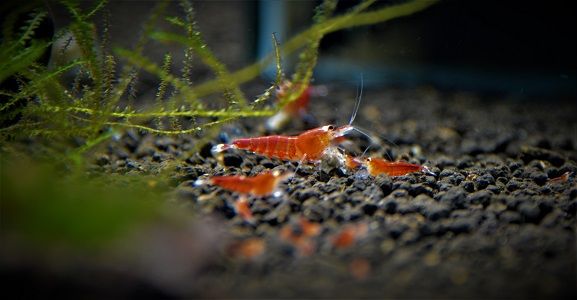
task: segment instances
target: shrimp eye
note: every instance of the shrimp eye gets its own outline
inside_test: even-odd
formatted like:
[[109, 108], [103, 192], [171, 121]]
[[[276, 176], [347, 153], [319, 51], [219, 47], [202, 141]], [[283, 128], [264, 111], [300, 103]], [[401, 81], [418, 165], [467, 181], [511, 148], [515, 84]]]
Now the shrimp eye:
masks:
[[332, 130], [331, 131], [335, 129], [336, 128], [332, 125], [329, 125], [328, 128], [328, 130]]

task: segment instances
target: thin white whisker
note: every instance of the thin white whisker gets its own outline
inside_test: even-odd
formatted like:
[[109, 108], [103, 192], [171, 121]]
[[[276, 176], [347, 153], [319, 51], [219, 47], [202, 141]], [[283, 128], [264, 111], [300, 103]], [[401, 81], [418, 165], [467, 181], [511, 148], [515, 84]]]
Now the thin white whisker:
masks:
[[362, 100], [363, 84], [363, 75], [361, 72], [360, 91], [359, 90], [357, 94], [358, 94], [356, 101], [355, 107], [354, 108], [353, 113], [348, 124], [351, 125], [355, 119], [360, 106], [361, 98]]

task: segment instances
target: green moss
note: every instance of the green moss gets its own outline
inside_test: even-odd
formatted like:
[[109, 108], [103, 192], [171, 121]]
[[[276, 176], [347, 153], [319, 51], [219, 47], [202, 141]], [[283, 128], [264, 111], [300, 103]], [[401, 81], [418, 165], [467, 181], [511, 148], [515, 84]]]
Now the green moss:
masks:
[[[132, 128], [158, 134], [182, 134], [197, 133], [209, 128], [217, 128], [220, 124], [239, 118], [268, 116], [298, 97], [310, 82], [317, 60], [319, 43], [326, 34], [347, 28], [380, 22], [412, 14], [431, 5], [436, 1], [413, 1], [367, 12], [374, 0], [362, 1], [345, 14], [334, 16], [337, 0], [326, 0], [316, 9], [313, 26], [279, 46], [273, 34], [274, 52], [265, 59], [233, 73], [220, 61], [205, 42], [195, 23], [193, 6], [187, 0], [180, 1], [186, 19], [164, 15], [167, 1], [159, 3], [144, 26], [144, 31], [133, 49], [113, 48], [108, 44], [108, 26], [106, 21], [99, 29], [93, 19], [107, 3], [103, 0], [87, 11], [82, 11], [75, 1], [62, 1], [72, 18], [72, 23], [56, 36], [62, 36], [67, 32], [73, 36], [82, 56], [78, 59], [48, 68], [34, 62], [51, 43], [36, 40], [31, 37], [47, 12], [38, 11], [32, 14], [24, 29], [13, 35], [19, 38], [7, 38], [0, 51], [0, 56], [7, 66], [0, 71], [0, 80], [12, 76], [19, 79], [20, 88], [17, 92], [1, 91], [7, 100], [0, 104], [0, 124], [7, 124], [0, 128], [0, 137], [4, 142], [16, 138], [41, 137], [51, 147], [64, 150], [74, 160], [80, 160], [82, 152], [111, 136], [111, 132]], [[281, 103], [271, 107], [264, 105], [282, 79], [281, 54], [287, 55], [300, 50], [296, 72], [290, 76], [296, 87]], [[181, 44], [186, 57], [180, 77], [171, 73], [172, 55], [168, 54], [160, 64], [144, 56], [143, 49], [148, 42]], [[155, 101], [146, 107], [134, 106], [136, 74], [141, 70], [154, 74], [160, 80]], [[251, 100], [241, 91], [240, 85], [255, 78], [271, 60], [276, 60], [277, 72], [276, 80], [260, 95]], [[198, 85], [192, 85], [190, 78], [193, 54], [212, 71], [214, 78]], [[218, 108], [206, 109], [205, 96], [220, 94], [223, 100]], [[174, 31], [157, 31], [155, 25], [163, 20], [173, 25]], [[73, 71], [78, 75], [71, 83], [64, 82], [63, 75]], [[84, 142], [75, 146], [68, 142], [72, 138], [81, 138]], [[119, 60], [126, 61], [119, 73], [115, 71]], [[97, 38], [98, 28], [103, 35]], [[14, 22], [12, 17], [5, 22]]]
[[129, 235], [160, 218], [161, 195], [149, 186], [147, 177], [138, 176], [125, 176], [121, 178], [103, 177], [89, 178], [74, 176], [53, 176], [63, 172], [54, 169], [53, 166], [40, 165], [36, 162], [12, 156], [10, 161], [4, 158], [0, 161], [1, 206], [2, 234], [33, 245], [45, 247], [66, 247], [92, 249], [104, 247]]

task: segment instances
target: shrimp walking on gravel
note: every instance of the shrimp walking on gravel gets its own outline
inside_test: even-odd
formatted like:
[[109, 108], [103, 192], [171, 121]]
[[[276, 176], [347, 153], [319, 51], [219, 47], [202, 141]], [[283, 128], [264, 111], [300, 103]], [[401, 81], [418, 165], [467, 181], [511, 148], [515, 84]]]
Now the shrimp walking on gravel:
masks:
[[376, 176], [382, 174], [390, 176], [402, 176], [410, 173], [417, 172], [422, 172], [426, 174], [435, 176], [436, 174], [427, 167], [422, 165], [414, 164], [402, 161], [389, 161], [385, 159], [381, 158], [374, 157], [370, 157], [365, 159], [355, 158], [350, 158], [351, 162], [350, 165], [356, 168], [362, 165], [365, 166], [368, 172], [372, 176]]
[[207, 179], [200, 179], [195, 182], [195, 185], [209, 184], [218, 186], [226, 190], [238, 193], [242, 196], [235, 202], [235, 211], [240, 217], [246, 221], [251, 222], [253, 221], [252, 213], [247, 199], [247, 195], [259, 197], [263, 197], [275, 194], [279, 183], [293, 176], [293, 172], [288, 172], [282, 173], [278, 171], [267, 171], [252, 177], [240, 175], [218, 176], [214, 176]]
[[230, 144], [220, 144], [213, 147], [212, 152], [215, 156], [223, 151], [230, 149], [240, 149], [250, 151], [264, 156], [278, 158], [282, 160], [312, 162], [318, 162], [325, 153], [326, 150], [332, 147], [340, 141], [344, 135], [354, 130], [360, 131], [352, 125], [358, 111], [362, 94], [362, 87], [361, 92], [358, 97], [349, 124], [343, 126], [337, 127], [333, 125], [328, 125], [312, 129], [295, 136], [286, 136], [276, 135], [248, 138], [243, 138], [235, 140]]
[[336, 127], [332, 125], [328, 125], [306, 131], [296, 136], [283, 136], [277, 135], [249, 138], [238, 139], [229, 144], [219, 144], [212, 148], [213, 153], [218, 153], [230, 149], [241, 149], [250, 151], [264, 156], [278, 158], [282, 160], [299, 161], [314, 162], [319, 160], [322, 156], [327, 148], [331, 147], [334, 140], [352, 131], [354, 127], [350, 125], [345, 125], [340, 127]]

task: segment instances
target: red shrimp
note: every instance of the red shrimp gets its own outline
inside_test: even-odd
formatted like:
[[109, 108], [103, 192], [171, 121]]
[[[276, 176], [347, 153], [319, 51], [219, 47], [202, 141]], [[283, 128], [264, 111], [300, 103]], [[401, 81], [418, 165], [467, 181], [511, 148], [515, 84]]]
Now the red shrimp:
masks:
[[362, 77], [361, 80], [361, 88], [352, 115], [348, 124], [338, 127], [332, 125], [328, 125], [308, 130], [296, 136], [283, 136], [277, 135], [249, 138], [243, 138], [235, 140], [230, 144], [220, 144], [213, 147], [212, 153], [217, 154], [228, 149], [241, 149], [250, 151], [265, 156], [278, 158], [283, 160], [313, 162], [318, 162], [326, 151], [343, 140], [340, 138], [353, 130], [363, 132], [352, 126], [352, 124], [357, 114], [362, 96]]
[[350, 155], [346, 154], [345, 157], [345, 166], [349, 169], [355, 170], [356, 169], [362, 166], [363, 162], [359, 159]]
[[229, 144], [221, 144], [213, 147], [213, 153], [217, 153], [229, 149], [241, 149], [250, 151], [265, 156], [278, 158], [283, 160], [298, 161], [314, 162], [319, 160], [327, 148], [331, 147], [335, 139], [344, 135], [355, 128], [351, 125], [345, 125], [337, 128], [331, 124], [306, 131], [296, 136], [283, 136], [277, 135], [249, 138], [238, 139]]
[[567, 182], [571, 174], [572, 173], [568, 171], [566, 172], [560, 176], [553, 178], [549, 179], [548, 182], [551, 183], [560, 183]]
[[381, 174], [385, 174], [389, 176], [400, 176], [408, 174], [414, 172], [423, 172], [430, 175], [436, 175], [425, 166], [419, 165], [401, 161], [394, 162], [390, 161], [380, 158], [371, 157], [366, 159], [364, 163], [370, 175], [375, 176]]
[[[276, 131], [285, 125], [292, 118], [303, 118], [307, 113], [310, 97], [313, 90], [312, 86], [307, 86], [299, 96], [297, 99], [289, 103], [281, 110], [276, 114], [268, 119], [266, 123], [266, 128], [272, 131]], [[276, 93], [278, 102], [282, 101], [286, 97], [289, 90], [298, 88], [301, 86], [295, 85], [289, 80], [285, 80], [278, 88]]]
[[195, 184], [198, 185], [206, 183], [219, 186], [224, 189], [246, 195], [251, 195], [261, 197], [273, 194], [276, 188], [280, 182], [292, 176], [294, 174], [290, 172], [282, 174], [278, 171], [270, 172], [266, 171], [256, 176], [249, 177], [241, 175], [221, 176], [215, 176], [205, 180], [197, 180]]
[[332, 125], [328, 125], [308, 130], [296, 136], [283, 136], [277, 135], [249, 138], [243, 138], [235, 140], [230, 144], [220, 144], [213, 147], [212, 153], [216, 154], [228, 149], [241, 149], [250, 151], [265, 156], [278, 158], [284, 160], [314, 162], [318, 162], [327, 149], [340, 142], [342, 137], [353, 130], [359, 130], [351, 125], [355, 118], [359, 108], [362, 92], [358, 98], [350, 120], [348, 124], [338, 127]]
[[313, 253], [315, 249], [315, 243], [313, 238], [321, 233], [321, 224], [311, 222], [301, 217], [298, 223], [288, 224], [282, 227], [279, 233], [281, 239], [289, 243], [293, 246], [299, 251], [302, 256], [307, 256]]
[[208, 179], [200, 179], [195, 182], [195, 185], [207, 184], [206, 183], [219, 186], [224, 189], [231, 191], [236, 192], [241, 194], [240, 198], [235, 202], [234, 208], [238, 216], [249, 223], [253, 223], [254, 219], [246, 196], [251, 195], [261, 197], [268, 196], [275, 193], [275, 190], [280, 182], [292, 176], [294, 174], [290, 172], [282, 174], [277, 171], [272, 172], [264, 172], [256, 176], [250, 177], [238, 175], [224, 176], [215, 176]]
[[244, 220], [250, 223], [254, 223], [254, 218], [252, 214], [252, 212], [250, 208], [249, 203], [246, 198], [247, 197], [243, 195], [236, 201], [235, 206], [235, 210], [238, 215]]
[[[307, 109], [310, 99], [311, 93], [313, 89], [311, 86], [306, 86], [301, 95], [295, 100], [286, 105], [283, 110], [292, 115], [297, 115]], [[280, 86], [277, 92], [277, 98], [281, 101], [287, 95], [287, 91], [293, 88], [293, 83], [287, 80], [285, 80]], [[299, 85], [294, 85], [294, 90], [300, 87]]]
[[360, 223], [358, 224], [352, 224], [344, 226], [340, 231], [333, 236], [331, 241], [333, 246], [336, 248], [347, 248], [351, 246], [358, 240], [366, 235], [368, 231], [368, 226], [364, 223]]

